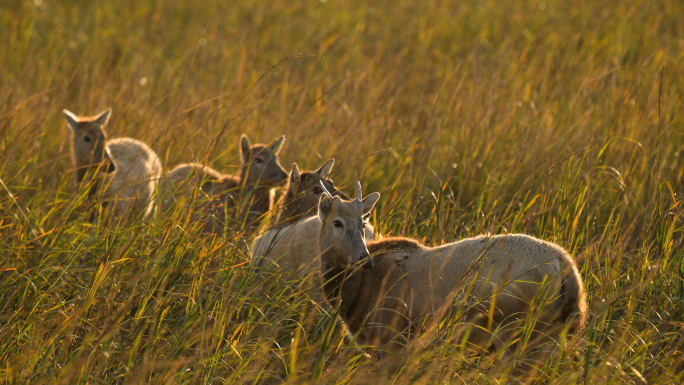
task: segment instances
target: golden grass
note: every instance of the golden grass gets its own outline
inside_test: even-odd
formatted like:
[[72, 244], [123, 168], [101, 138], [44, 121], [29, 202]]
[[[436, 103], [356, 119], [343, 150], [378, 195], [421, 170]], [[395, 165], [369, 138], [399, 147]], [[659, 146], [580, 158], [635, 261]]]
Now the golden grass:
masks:
[[89, 115], [112, 106], [109, 137], [128, 136], [143, 140], [157, 151], [165, 166], [205, 158], [215, 142], [208, 164], [227, 173], [237, 169], [239, 135], [244, 132], [255, 142], [287, 135], [281, 163], [313, 169], [332, 156], [338, 160], [332, 178], [349, 193], [359, 179], [365, 191], [383, 194], [373, 221], [382, 234], [412, 236], [432, 245], [484, 232], [525, 232], [569, 248], [579, 262], [589, 298], [591, 322], [581, 334], [562, 343], [534, 380], [549, 383], [682, 383], [682, 323], [684, 319], [684, 276], [681, 205], [683, 192], [684, 104], [684, 3], [677, 1], [377, 1], [165, 1], [7, 1], [0, 6], [0, 137], [0, 220], [0, 379], [13, 383], [249, 383], [460, 383], [506, 381], [512, 366], [492, 363], [492, 356], [465, 357], [451, 344], [412, 355], [403, 365], [391, 366], [372, 361], [344, 340], [339, 322], [312, 303], [309, 290], [292, 291], [284, 281], [264, 288], [245, 254], [244, 242], [232, 233], [209, 239], [200, 236], [182, 213], [147, 224], [115, 227], [91, 226], [76, 218], [83, 203], [74, 194], [68, 135], [61, 109]]

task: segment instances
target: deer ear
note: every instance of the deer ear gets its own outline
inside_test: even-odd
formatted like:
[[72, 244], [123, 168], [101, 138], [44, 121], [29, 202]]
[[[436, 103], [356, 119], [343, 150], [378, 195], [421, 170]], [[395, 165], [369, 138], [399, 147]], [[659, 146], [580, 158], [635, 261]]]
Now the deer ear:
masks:
[[324, 178], [325, 178], [330, 174], [333, 168], [335, 161], [334, 157], [328, 161], [315, 172]]
[[290, 179], [292, 183], [297, 183], [298, 185], [301, 181], [301, 175], [297, 164], [295, 163], [294, 162], [290, 175]]
[[95, 117], [93, 118], [93, 122], [102, 127], [105, 127], [107, 124], [111, 115], [112, 108], [109, 108], [104, 111], [100, 113]]
[[73, 131], [77, 129], [79, 121], [79, 118], [74, 114], [68, 110], [63, 108], [63, 112], [65, 116], [69, 128]]
[[330, 212], [332, 208], [332, 197], [325, 192], [323, 192], [319, 201], [318, 209], [319, 219], [323, 222], [324, 222], [325, 218]]
[[242, 134], [240, 140], [241, 146], [240, 148], [241, 160], [243, 164], [247, 164], [249, 162], [251, 155], [252, 146], [248, 138], [245, 134]]
[[365, 198], [364, 198], [362, 202], [363, 204], [363, 213], [364, 215], [370, 213], [373, 209], [380, 197], [380, 193], [376, 192], [369, 195]]
[[282, 135], [282, 136], [270, 145], [269, 146], [269, 147], [273, 153], [277, 156], [286, 140], [284, 135]]
[[291, 186], [297, 186], [300, 184], [301, 180], [301, 175], [297, 164], [295, 163], [294, 162], [290, 175], [290, 182]]

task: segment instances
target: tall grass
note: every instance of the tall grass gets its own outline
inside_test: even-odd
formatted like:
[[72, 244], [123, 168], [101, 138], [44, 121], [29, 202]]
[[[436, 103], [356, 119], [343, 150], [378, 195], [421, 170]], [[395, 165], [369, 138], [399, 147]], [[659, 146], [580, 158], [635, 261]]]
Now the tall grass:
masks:
[[522, 232], [561, 244], [579, 261], [589, 300], [590, 323], [579, 335], [563, 341], [534, 380], [549, 383], [683, 383], [684, 259], [682, 235], [684, 66], [684, 4], [678, 1], [374, 1], [200, 1], [196, 2], [8, 0], [0, 8], [0, 98], [0, 346], [0, 379], [9, 383], [439, 383], [495, 382], [510, 379], [512, 367], [487, 354], [472, 358], [450, 343], [409, 355], [401, 364], [384, 365], [346, 341], [342, 326], [314, 289], [316, 278], [271, 280], [248, 261], [248, 242], [239, 231], [203, 237], [185, 209], [146, 224], [90, 225], [84, 212], [83, 194], [77, 195], [62, 108], [89, 115], [113, 106], [108, 135], [135, 137], [153, 146], [166, 166], [205, 158], [213, 146], [208, 164], [226, 172], [236, 171], [239, 135], [246, 132], [253, 141], [268, 141], [284, 133], [287, 137], [281, 161], [312, 168], [331, 157], [338, 159], [332, 178], [349, 193], [358, 179], [366, 192], [381, 191], [382, 197], [372, 220], [381, 234], [411, 236], [432, 245], [482, 233]]

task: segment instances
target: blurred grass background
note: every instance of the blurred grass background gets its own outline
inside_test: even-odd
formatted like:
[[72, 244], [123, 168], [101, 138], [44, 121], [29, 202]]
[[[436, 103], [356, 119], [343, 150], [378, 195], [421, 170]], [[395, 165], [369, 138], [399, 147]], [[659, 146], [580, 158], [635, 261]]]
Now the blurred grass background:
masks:
[[288, 170], [293, 162], [310, 170], [335, 156], [334, 180], [349, 193], [356, 180], [362, 180], [365, 193], [382, 192], [373, 222], [382, 234], [412, 236], [432, 245], [486, 232], [523, 232], [563, 245], [577, 258], [586, 284], [592, 318], [585, 332], [562, 344], [558, 354], [548, 360], [536, 381], [554, 383], [681, 383], [683, 365], [684, 277], [681, 204], [683, 191], [684, 97], [684, 3], [677, 1], [355, 1], [98, 1], [4, 0], [0, 8], [0, 126], [0, 228], [0, 378], [11, 383], [232, 383], [505, 382], [511, 368], [442, 348], [413, 358], [393, 371], [364, 356], [343, 339], [342, 328], [309, 291], [288, 289], [299, 282], [282, 282], [263, 288], [237, 233], [204, 239], [183, 215], [113, 229], [69, 219], [82, 205], [74, 193], [68, 131], [61, 113], [63, 107], [88, 116], [112, 106], [109, 137], [128, 136], [148, 142], [167, 166], [205, 158], [213, 141], [218, 142], [208, 164], [229, 174], [238, 168], [238, 136], [245, 132], [253, 142], [267, 142], [284, 133], [288, 137], [280, 159]]

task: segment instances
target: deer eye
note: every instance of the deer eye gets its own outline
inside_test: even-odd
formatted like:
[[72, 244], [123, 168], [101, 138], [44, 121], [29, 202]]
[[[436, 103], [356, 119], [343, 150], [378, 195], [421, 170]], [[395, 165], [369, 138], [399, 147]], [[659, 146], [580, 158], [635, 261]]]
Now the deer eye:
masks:
[[85, 137], [84, 135], [83, 141], [87, 143], [90, 143], [92, 140], [90, 136], [86, 135]]
[[322, 189], [320, 187], [316, 186], [313, 189], [313, 193], [316, 194], [320, 194], [322, 193]]
[[343, 226], [342, 222], [338, 220], [335, 220], [333, 223], [336, 228], [342, 228]]
[[263, 159], [259, 158], [255, 158], [254, 161], [255, 164], [259, 164], [263, 163]]

